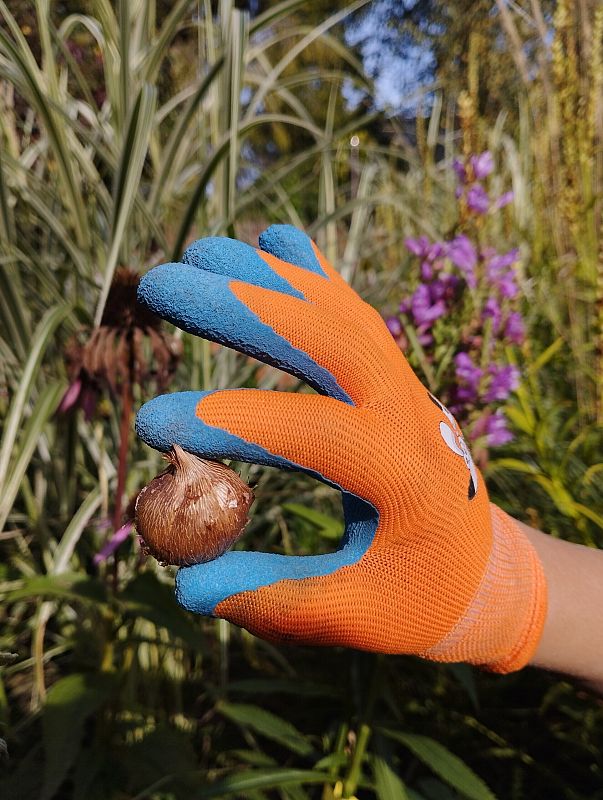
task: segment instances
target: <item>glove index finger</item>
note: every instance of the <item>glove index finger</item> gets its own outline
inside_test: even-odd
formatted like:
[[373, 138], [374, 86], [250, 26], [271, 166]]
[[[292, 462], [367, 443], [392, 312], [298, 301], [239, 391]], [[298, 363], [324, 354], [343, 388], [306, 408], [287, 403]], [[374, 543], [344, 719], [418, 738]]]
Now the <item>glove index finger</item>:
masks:
[[[292, 287], [289, 295], [256, 284], [233, 280], [230, 276], [182, 263], [166, 263], [153, 268], [142, 277], [138, 290], [138, 299], [145, 306], [159, 316], [187, 331], [227, 346], [284, 370], [298, 377], [320, 392], [349, 403], [351, 399], [329, 370], [319, 364], [307, 353], [295, 346], [258, 317], [235, 293], [234, 285], [266, 292], [274, 296], [277, 307], [279, 298], [304, 302]], [[284, 279], [274, 273], [260, 257], [252, 251], [261, 265], [285, 285], [289, 286]]]

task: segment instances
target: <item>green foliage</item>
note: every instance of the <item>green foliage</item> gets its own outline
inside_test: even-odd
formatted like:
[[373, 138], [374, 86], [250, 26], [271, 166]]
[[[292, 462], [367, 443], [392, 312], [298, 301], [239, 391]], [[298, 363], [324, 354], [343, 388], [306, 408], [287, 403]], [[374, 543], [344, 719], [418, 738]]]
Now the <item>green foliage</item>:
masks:
[[457, 757], [433, 739], [424, 736], [383, 729], [383, 734], [407, 747], [414, 755], [447, 783], [458, 791], [464, 796], [473, 800], [494, 800], [494, 796], [482, 780]]

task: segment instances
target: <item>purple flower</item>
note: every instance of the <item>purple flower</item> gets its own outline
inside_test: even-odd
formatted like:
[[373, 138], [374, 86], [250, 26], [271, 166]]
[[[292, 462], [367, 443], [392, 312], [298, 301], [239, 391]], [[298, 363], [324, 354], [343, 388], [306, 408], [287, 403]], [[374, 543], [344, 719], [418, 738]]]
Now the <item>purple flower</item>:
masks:
[[404, 240], [404, 243], [407, 249], [414, 255], [421, 258], [426, 258], [429, 252], [430, 246], [430, 240], [424, 235], [417, 238], [410, 237]]
[[76, 405], [82, 389], [82, 381], [81, 377], [79, 377], [69, 385], [62, 398], [57, 409], [57, 413], [66, 413], [72, 409]]
[[454, 299], [455, 291], [461, 280], [457, 276], [450, 273], [441, 273], [439, 277], [429, 284], [430, 295], [432, 302], [442, 299], [448, 301]]
[[486, 214], [490, 205], [490, 199], [485, 189], [480, 184], [476, 183], [470, 187], [467, 193], [467, 206], [473, 211], [479, 214]]
[[486, 151], [478, 155], [471, 156], [470, 162], [473, 170], [474, 175], [477, 180], [483, 179], [490, 175], [494, 168], [494, 162], [493, 157], [490, 151]]
[[412, 311], [415, 324], [422, 326], [426, 326], [433, 322], [446, 313], [446, 307], [443, 301], [439, 301], [432, 305], [432, 303], [428, 286], [425, 284], [420, 284], [415, 291], [412, 297]]
[[438, 258], [445, 255], [446, 251], [446, 243], [438, 242], [434, 242], [429, 246], [427, 256], [429, 261], [433, 262]]
[[443, 243], [437, 242], [431, 243], [427, 236], [423, 235], [419, 237], [410, 237], [404, 240], [405, 245], [410, 252], [424, 261], [431, 262], [445, 254], [445, 247]]
[[472, 242], [464, 234], [460, 234], [453, 239], [448, 245], [447, 254], [451, 261], [464, 273], [467, 283], [471, 288], [475, 288], [477, 284], [474, 272], [475, 266], [477, 262], [477, 252]]
[[454, 357], [456, 377], [458, 381], [461, 385], [457, 388], [457, 399], [467, 402], [474, 402], [477, 398], [479, 385], [483, 374], [483, 370], [474, 364], [470, 356], [464, 352], [460, 352]]
[[393, 337], [396, 338], [400, 336], [402, 332], [402, 326], [400, 321], [398, 317], [394, 316], [390, 316], [386, 321], [386, 325]]
[[516, 344], [522, 344], [525, 338], [525, 326], [522, 318], [519, 312], [511, 312], [506, 321], [504, 334], [507, 340]]
[[502, 194], [494, 203], [494, 208], [498, 210], [509, 204], [513, 201], [514, 197], [514, 191], [509, 191]]
[[82, 370], [79, 375], [69, 386], [65, 392], [57, 408], [57, 413], [62, 414], [68, 413], [79, 408], [83, 408], [85, 420], [90, 421], [94, 414], [97, 405], [98, 397], [98, 388], [96, 383], [88, 377], [87, 373]]
[[437, 279], [429, 285], [430, 295], [432, 301], [435, 302], [439, 300], [444, 299], [447, 289], [447, 285], [445, 281], [441, 279]]
[[107, 541], [98, 553], [94, 556], [93, 563], [97, 566], [115, 552], [119, 546], [121, 544], [127, 539], [133, 528], [134, 524], [131, 520], [120, 527]]
[[454, 159], [452, 167], [458, 179], [461, 184], [465, 184], [467, 181], [467, 174], [465, 165], [462, 161], [458, 159]]
[[519, 248], [515, 248], [503, 254], [498, 254], [492, 249], [484, 250], [484, 256], [487, 257], [487, 266], [488, 276], [492, 277], [497, 275], [505, 269], [513, 265], [518, 260], [519, 254]]
[[399, 312], [408, 315], [411, 309], [411, 298], [406, 297], [402, 300], [399, 305]]
[[498, 301], [493, 297], [489, 297], [484, 306], [482, 313], [483, 318], [488, 319], [488, 318], [492, 319], [492, 329], [495, 334], [500, 330], [502, 319], [502, 313]]
[[515, 280], [515, 275], [511, 272], [507, 272], [501, 279], [499, 283], [499, 289], [501, 294], [504, 298], [513, 299], [517, 297], [519, 289]]
[[486, 273], [489, 280], [499, 291], [502, 297], [512, 299], [516, 297], [519, 290], [516, 281], [515, 271], [511, 266], [517, 261], [519, 249], [514, 249], [504, 254], [497, 254], [492, 250], [486, 262]]
[[427, 261], [423, 261], [421, 264], [421, 279], [424, 281], [430, 281], [433, 277], [434, 272], [431, 264]]
[[507, 420], [503, 413], [502, 409], [498, 409], [494, 414], [489, 415], [486, 422], [485, 429], [487, 436], [487, 444], [492, 447], [500, 446], [507, 443], [513, 439], [513, 434], [507, 429]]
[[451, 261], [458, 267], [463, 270], [471, 270], [475, 267], [477, 260], [477, 254], [473, 244], [466, 235], [460, 234], [453, 239], [448, 245], [447, 254]]
[[493, 363], [488, 370], [490, 380], [487, 391], [483, 398], [486, 403], [505, 400], [519, 385], [519, 370], [513, 365], [500, 366]]

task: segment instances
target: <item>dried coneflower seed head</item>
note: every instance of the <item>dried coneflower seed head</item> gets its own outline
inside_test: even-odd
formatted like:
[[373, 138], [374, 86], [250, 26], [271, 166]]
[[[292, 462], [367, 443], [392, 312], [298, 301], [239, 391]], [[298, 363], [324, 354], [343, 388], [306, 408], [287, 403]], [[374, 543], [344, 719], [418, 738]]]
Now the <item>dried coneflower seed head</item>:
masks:
[[240, 536], [248, 520], [248, 511], [254, 499], [253, 492], [236, 473], [221, 463], [203, 460], [185, 451], [177, 445], [173, 445], [172, 450], [163, 456], [171, 465], [142, 489], [137, 498], [135, 509], [135, 524], [145, 550], [163, 563], [182, 566], [191, 565], [211, 560], [225, 552]]

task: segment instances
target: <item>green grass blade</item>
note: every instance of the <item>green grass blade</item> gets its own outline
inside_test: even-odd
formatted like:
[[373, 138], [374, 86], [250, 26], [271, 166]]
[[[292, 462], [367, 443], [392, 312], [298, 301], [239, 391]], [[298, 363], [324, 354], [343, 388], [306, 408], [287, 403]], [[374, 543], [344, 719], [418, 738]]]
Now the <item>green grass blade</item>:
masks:
[[38, 325], [32, 337], [33, 343], [21, 376], [18, 389], [11, 402], [4, 426], [0, 450], [0, 496], [5, 492], [5, 481], [8, 465], [25, 408], [38, 375], [40, 363], [47, 347], [53, 339], [54, 332], [70, 310], [70, 306], [62, 305], [48, 310]]
[[435, 740], [421, 735], [385, 729], [381, 729], [381, 733], [406, 747], [422, 762], [444, 781], [470, 800], [496, 800], [495, 796], [479, 776], [460, 759]]
[[102, 497], [100, 489], [98, 486], [90, 491], [70, 521], [61, 538], [54, 553], [52, 573], [61, 574], [66, 571], [76, 546], [84, 530], [101, 503]]
[[[172, 260], [178, 260], [182, 253], [183, 248], [199, 206], [209, 183], [229, 148], [230, 144], [230, 132], [228, 132], [213, 153], [211, 157], [204, 167], [188, 203], [172, 249]], [[319, 139], [322, 134], [321, 130], [314, 125], [290, 115], [273, 113], [275, 114], [265, 114], [239, 126], [238, 135], [240, 137], [257, 126], [277, 122], [299, 126], [309, 131]]]
[[156, 80], [158, 71], [163, 61], [169, 53], [169, 45], [184, 21], [191, 13], [192, 0], [180, 0], [174, 6], [166, 18], [158, 35], [150, 46], [139, 71], [141, 82], [153, 84]]
[[394, 772], [387, 760], [380, 755], [374, 754], [372, 758], [375, 790], [378, 800], [408, 800], [408, 795], [405, 785], [398, 775]]
[[254, 34], [258, 31], [273, 25], [281, 19], [289, 15], [298, 8], [304, 6], [308, 0], [286, 0], [268, 8], [262, 13], [254, 18], [250, 26], [250, 34]]
[[266, 77], [249, 106], [246, 116], [248, 118], [256, 114], [267, 95], [277, 83], [278, 78], [303, 50], [348, 16], [367, 4], [370, 0], [358, 0], [329, 17], [309, 32], [303, 38], [287, 51], [286, 55], [277, 63]]
[[297, 786], [327, 782], [329, 778], [328, 774], [311, 770], [277, 768], [275, 769], [259, 769], [233, 775], [220, 780], [193, 796], [193, 800], [209, 800], [209, 798], [237, 796], [245, 796], [246, 792], [259, 789], [277, 789], [289, 786]]
[[179, 117], [170, 136], [167, 144], [162, 153], [161, 163], [153, 184], [149, 200], [149, 207], [152, 214], [157, 212], [163, 194], [171, 183], [170, 173], [176, 160], [179, 148], [188, 146], [186, 133], [190, 125], [196, 118], [196, 113], [224, 64], [224, 59], [220, 58], [210, 69], [199, 85], [198, 89], [190, 100], [185, 111]]
[[7, 470], [2, 473], [2, 483], [0, 505], [0, 531], [2, 530], [18, 492], [20, 484], [27, 469], [42, 432], [50, 417], [54, 413], [66, 386], [61, 380], [50, 384], [42, 391], [36, 403], [20, 438], [14, 462], [10, 464]]
[[248, 728], [278, 743], [301, 756], [307, 756], [313, 753], [312, 744], [289, 722], [257, 706], [245, 704], [237, 704], [222, 702], [218, 707], [220, 712], [231, 721]]

